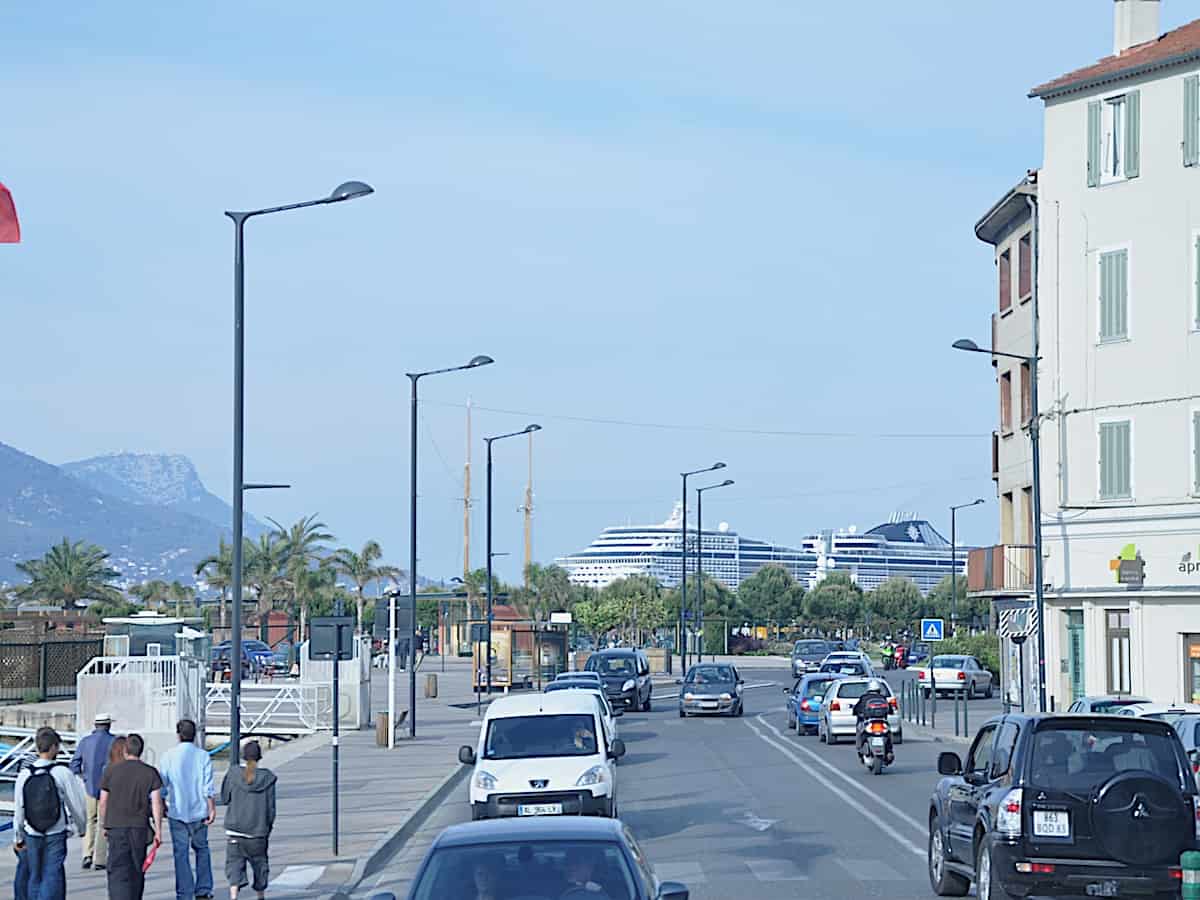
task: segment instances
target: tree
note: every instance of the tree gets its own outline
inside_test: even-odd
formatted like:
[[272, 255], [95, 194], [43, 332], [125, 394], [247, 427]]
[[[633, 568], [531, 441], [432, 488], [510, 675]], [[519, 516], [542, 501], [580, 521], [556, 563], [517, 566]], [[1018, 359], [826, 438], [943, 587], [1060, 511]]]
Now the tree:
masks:
[[143, 607], [152, 610], [160, 610], [167, 600], [170, 594], [170, 587], [164, 580], [155, 579], [150, 581], [131, 586], [129, 593], [141, 600]]
[[175, 611], [176, 617], [182, 616], [182, 606], [185, 604], [189, 606], [193, 605], [196, 592], [194, 587], [184, 585], [177, 580], [171, 583], [167, 589], [167, 595], [175, 603]]
[[775, 622], [777, 636], [781, 626], [790, 624], [802, 609], [803, 591], [784, 567], [774, 564], [769, 564], [757, 570], [740, 584], [737, 597], [744, 615], [754, 622]]
[[298, 613], [300, 621], [300, 640], [304, 639], [306, 611], [311, 599], [304, 592], [314, 590], [324, 583], [324, 575], [314, 579], [311, 575], [315, 567], [321, 566], [324, 560], [326, 544], [334, 540], [334, 536], [325, 530], [327, 526], [314, 514], [301, 519], [287, 529], [274, 519], [268, 519], [279, 538], [287, 547], [287, 560], [285, 565], [286, 587], [290, 592], [289, 621]]
[[551, 611], [569, 611], [571, 598], [571, 584], [568, 573], [557, 565], [544, 566], [532, 562], [525, 572], [528, 588], [518, 589], [515, 593], [515, 603], [528, 617], [541, 621], [547, 619]]
[[347, 577], [355, 584], [358, 631], [362, 634], [366, 598], [364, 593], [367, 586], [376, 581], [387, 578], [401, 578], [403, 573], [395, 567], [374, 564], [383, 557], [379, 542], [370, 539], [363, 547], [361, 551], [356, 553], [348, 548], [338, 548], [329, 560], [335, 571]]
[[76, 608], [81, 601], [115, 601], [124, 599], [121, 591], [109, 583], [121, 575], [108, 564], [109, 554], [100, 547], [82, 540], [72, 543], [64, 537], [61, 543], [54, 546], [41, 558], [18, 563], [16, 568], [30, 579], [30, 583], [17, 588], [17, 598], [21, 600], [53, 602], [68, 610]]
[[203, 579], [210, 586], [220, 591], [219, 620], [220, 627], [224, 628], [226, 624], [226, 607], [229, 590], [232, 586], [233, 574], [232, 548], [221, 537], [217, 554], [204, 558], [196, 565], [195, 575]]
[[846, 573], [834, 572], [822, 579], [806, 596], [804, 606], [806, 619], [825, 628], [845, 629], [850, 628], [860, 619], [863, 608], [863, 591]]
[[275, 598], [281, 593], [289, 551], [286, 541], [282, 540], [277, 533], [272, 531], [263, 533], [257, 542], [246, 539], [243, 552], [244, 582], [255, 595], [257, 616], [259, 621], [260, 639], [266, 641], [269, 635], [269, 614], [274, 606]]
[[599, 593], [601, 617], [605, 622], [611, 622], [606, 630], [617, 628], [628, 643], [639, 644], [642, 632], [669, 624], [671, 617], [664, 598], [664, 591], [656, 579], [643, 575], [636, 575], [613, 581], [602, 589]]
[[919, 618], [925, 601], [916, 585], [909, 579], [897, 575], [886, 580], [866, 598], [867, 609], [870, 613], [873, 628], [896, 631], [908, 628]]
[[957, 575], [956, 598], [952, 592], [951, 576], [947, 575], [930, 591], [923, 611], [948, 622], [955, 621], [968, 627], [976, 616], [985, 623], [990, 621], [990, 601], [986, 598], [972, 598], [968, 596], [967, 579]]
[[100, 623], [107, 618], [125, 617], [135, 614], [139, 608], [135, 603], [123, 600], [106, 600], [96, 601], [90, 604], [87, 609], [87, 615]]

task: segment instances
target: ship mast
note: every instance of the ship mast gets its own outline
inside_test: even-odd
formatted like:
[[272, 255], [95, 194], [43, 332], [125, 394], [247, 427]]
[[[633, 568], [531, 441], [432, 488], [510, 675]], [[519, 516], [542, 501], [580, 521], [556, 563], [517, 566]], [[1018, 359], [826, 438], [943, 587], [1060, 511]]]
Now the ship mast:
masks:
[[533, 501], [532, 481], [533, 475], [533, 435], [531, 432], [528, 436], [528, 472], [524, 506], [522, 508], [524, 515], [524, 587], [529, 588], [529, 573], [532, 562], [532, 523]]

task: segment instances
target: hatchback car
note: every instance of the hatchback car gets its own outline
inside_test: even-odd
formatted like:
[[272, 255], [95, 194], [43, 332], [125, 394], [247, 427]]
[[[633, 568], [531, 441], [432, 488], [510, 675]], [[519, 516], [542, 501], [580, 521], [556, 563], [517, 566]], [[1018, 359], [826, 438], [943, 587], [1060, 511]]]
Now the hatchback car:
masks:
[[[856, 703], [866, 692], [870, 679], [864, 678], [843, 678], [832, 682], [821, 702], [817, 730], [819, 739], [825, 743], [836, 744], [844, 737], [853, 739], [856, 733], [856, 718], [853, 711]], [[903, 723], [898, 711], [897, 697], [884, 679], [875, 679], [880, 681], [888, 698], [891, 709], [888, 719], [894, 744], [903, 743]]]
[[660, 881], [631, 831], [619, 821], [591, 819], [522, 819], [498, 822], [451, 825], [435, 838], [418, 870], [408, 894], [408, 900], [454, 900], [478, 897], [519, 897], [528, 900], [584, 900], [595, 897], [610, 900], [687, 900], [690, 891], [681, 883]]
[[678, 711], [680, 718], [696, 715], [718, 715], [741, 716], [744, 710], [742, 693], [744, 681], [735, 667], [727, 664], [699, 664], [691, 667], [684, 679], [679, 680], [680, 688]]
[[818, 727], [822, 700], [832, 681], [845, 677], [837, 673], [813, 673], [802, 677], [796, 681], [792, 688], [784, 688], [783, 692], [787, 696], [788, 728], [797, 730], [799, 734], [815, 733]]
[[604, 683], [608, 698], [614, 706], [620, 705], [633, 710], [639, 709], [648, 713], [651, 709], [652, 684], [648, 659], [642, 651], [622, 648], [601, 650], [591, 655], [585, 664], [585, 670], [598, 673]]

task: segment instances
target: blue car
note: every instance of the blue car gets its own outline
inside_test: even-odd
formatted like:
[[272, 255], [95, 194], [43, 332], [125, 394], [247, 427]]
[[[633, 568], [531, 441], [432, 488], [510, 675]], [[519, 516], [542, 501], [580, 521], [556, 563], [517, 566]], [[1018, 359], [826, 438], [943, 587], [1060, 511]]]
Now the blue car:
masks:
[[912, 645], [908, 652], [907, 661], [910, 666], [919, 664], [929, 658], [931, 650], [930, 645], [924, 642], [917, 642]]
[[821, 701], [831, 683], [846, 676], [836, 673], [819, 672], [806, 675], [796, 681], [792, 688], [783, 688], [784, 693], [787, 697], [787, 720], [788, 728], [797, 730], [798, 734], [816, 733], [821, 709]]

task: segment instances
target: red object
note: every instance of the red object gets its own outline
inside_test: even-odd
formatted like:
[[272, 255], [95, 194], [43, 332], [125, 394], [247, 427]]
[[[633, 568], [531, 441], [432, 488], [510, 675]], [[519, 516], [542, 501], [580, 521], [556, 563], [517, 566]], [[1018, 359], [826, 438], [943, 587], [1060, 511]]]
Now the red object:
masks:
[[897, 698], [893, 696], [888, 699], [890, 708], [893, 710], [898, 710], [898, 705]]
[[11, 194], [4, 184], [0, 182], [0, 243], [20, 243], [20, 229], [15, 207]]
[[810, 708], [808, 699], [803, 699], [800, 705], [800, 710], [807, 712]]
[[1169, 871], [1172, 878], [1178, 880], [1182, 880], [1183, 876], [1183, 873], [1181, 868], [1172, 867]]
[[833, 700], [830, 704], [829, 708], [831, 712], [834, 711], [840, 711], [840, 704], [838, 700]]
[[1031, 872], [1035, 874], [1053, 874], [1055, 870], [1055, 866], [1053, 864], [1039, 863], [1032, 863], [1031, 868]]
[[920, 680], [924, 680], [926, 677], [926, 670], [921, 669], [923, 670], [919, 670], [918, 676]]
[[142, 868], [144, 874], [149, 870], [157, 855], [159, 844], [152, 844], [146, 855]]
[[966, 677], [965, 678], [965, 673], [961, 671], [959, 671], [957, 677], [958, 681], [964, 681]]

